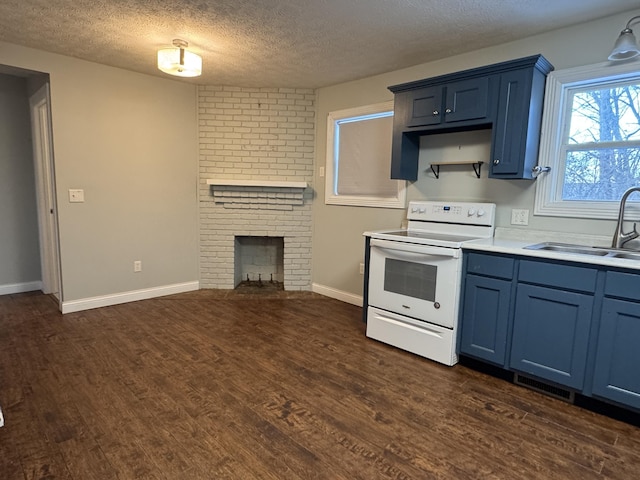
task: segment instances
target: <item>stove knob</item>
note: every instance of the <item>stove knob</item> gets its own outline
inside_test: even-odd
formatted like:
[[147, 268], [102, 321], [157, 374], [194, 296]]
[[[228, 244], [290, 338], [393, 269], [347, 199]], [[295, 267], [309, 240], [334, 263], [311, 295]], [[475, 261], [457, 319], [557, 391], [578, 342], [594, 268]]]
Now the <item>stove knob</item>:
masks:
[[480, 217], [484, 216], [486, 212], [482, 209], [479, 209], [477, 213], [477, 216]]
[[418, 208], [416, 207], [412, 207], [411, 212], [411, 213], [415, 213], [418, 212]]
[[423, 214], [426, 213], [426, 208], [420, 208], [419, 211], [419, 213]]
[[474, 208], [470, 208], [467, 213], [468, 216], [472, 216], [476, 214], [476, 210]]

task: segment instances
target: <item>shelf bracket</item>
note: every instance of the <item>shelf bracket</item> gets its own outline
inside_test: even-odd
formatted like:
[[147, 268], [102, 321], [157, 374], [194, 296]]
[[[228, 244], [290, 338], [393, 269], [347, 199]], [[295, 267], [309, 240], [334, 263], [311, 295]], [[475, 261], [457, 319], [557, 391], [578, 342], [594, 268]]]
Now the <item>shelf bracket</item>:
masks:
[[470, 164], [472, 167], [477, 177], [477, 178], [481, 178], [481, 167], [484, 162], [482, 161], [461, 161], [457, 162], [453, 162], [431, 163], [430, 167], [437, 180], [439, 178], [440, 168], [441, 165], [466, 165]]
[[483, 162], [480, 161], [480, 162], [473, 163], [472, 166], [476, 174], [477, 178], [480, 178], [481, 176], [481, 166]]

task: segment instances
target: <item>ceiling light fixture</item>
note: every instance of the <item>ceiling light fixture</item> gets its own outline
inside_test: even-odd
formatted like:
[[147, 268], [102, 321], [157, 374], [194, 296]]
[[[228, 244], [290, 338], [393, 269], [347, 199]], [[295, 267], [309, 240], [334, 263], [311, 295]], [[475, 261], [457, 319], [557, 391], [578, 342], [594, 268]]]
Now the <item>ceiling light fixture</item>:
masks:
[[608, 59], [612, 61], [626, 60], [640, 55], [640, 50], [633, 32], [630, 28], [630, 25], [635, 21], [640, 19], [640, 16], [635, 16], [628, 21], [624, 30], [622, 30], [614, 45], [614, 47]]
[[188, 44], [185, 40], [175, 39], [173, 41], [174, 48], [167, 48], [158, 50], [157, 57], [157, 63], [158, 69], [168, 74], [183, 77], [195, 77], [201, 75], [202, 69], [202, 58], [196, 54], [186, 50]]

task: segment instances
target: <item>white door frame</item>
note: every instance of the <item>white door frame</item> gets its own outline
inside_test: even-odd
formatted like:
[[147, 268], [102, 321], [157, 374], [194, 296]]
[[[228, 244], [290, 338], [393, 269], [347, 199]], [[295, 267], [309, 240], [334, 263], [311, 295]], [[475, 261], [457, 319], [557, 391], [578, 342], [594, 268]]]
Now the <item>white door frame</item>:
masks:
[[31, 115], [32, 139], [34, 156], [39, 233], [42, 277], [42, 291], [46, 294], [52, 294], [57, 297], [60, 309], [63, 297], [61, 289], [58, 220], [56, 198], [50, 102], [49, 84], [47, 83], [29, 97]]

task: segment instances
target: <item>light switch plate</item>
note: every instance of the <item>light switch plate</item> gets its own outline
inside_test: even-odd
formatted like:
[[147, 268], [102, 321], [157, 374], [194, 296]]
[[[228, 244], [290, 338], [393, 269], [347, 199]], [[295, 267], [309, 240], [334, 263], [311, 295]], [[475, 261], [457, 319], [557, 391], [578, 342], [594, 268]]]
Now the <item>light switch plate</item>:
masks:
[[85, 201], [84, 198], [84, 190], [82, 189], [69, 189], [69, 202], [72, 203], [81, 203]]

